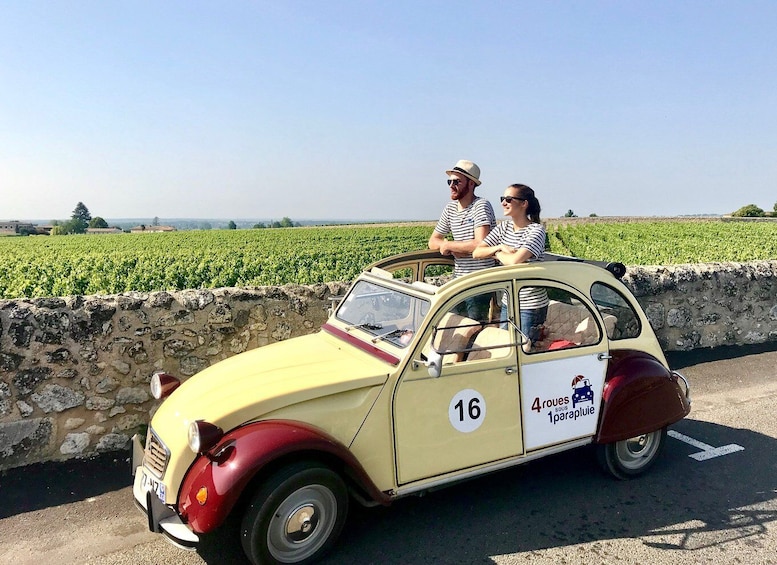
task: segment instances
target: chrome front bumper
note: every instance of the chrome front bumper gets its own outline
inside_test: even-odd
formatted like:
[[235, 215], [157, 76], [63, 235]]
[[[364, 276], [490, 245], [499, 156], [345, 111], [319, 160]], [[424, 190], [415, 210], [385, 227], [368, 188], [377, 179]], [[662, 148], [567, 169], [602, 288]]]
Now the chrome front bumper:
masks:
[[142, 465], [143, 455], [143, 449], [140, 436], [136, 435], [132, 438], [133, 446], [132, 472], [134, 476], [133, 489], [133, 495], [136, 505], [147, 517], [150, 531], [163, 534], [167, 540], [179, 547], [186, 549], [193, 549], [199, 541], [199, 537], [187, 527], [172, 507], [165, 504], [149, 486], [149, 478], [156, 480]]

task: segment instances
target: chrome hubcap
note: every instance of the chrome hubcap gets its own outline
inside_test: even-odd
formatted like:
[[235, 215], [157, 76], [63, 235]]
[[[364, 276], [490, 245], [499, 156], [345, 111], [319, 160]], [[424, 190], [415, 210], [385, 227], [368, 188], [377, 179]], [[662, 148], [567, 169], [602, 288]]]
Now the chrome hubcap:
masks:
[[650, 463], [652, 457], [658, 448], [659, 444], [660, 431], [641, 435], [619, 442], [616, 446], [616, 450], [617, 456], [621, 464], [626, 468], [636, 470]]
[[293, 563], [303, 560], [312, 555], [325, 544], [335, 525], [337, 513], [337, 501], [331, 490], [322, 485], [309, 485], [292, 493], [278, 506], [271, 519], [267, 533], [267, 548], [275, 560], [282, 563]]
[[314, 530], [318, 523], [315, 506], [308, 504], [297, 509], [290, 515], [286, 525], [286, 534], [289, 540], [296, 542], [303, 542]]

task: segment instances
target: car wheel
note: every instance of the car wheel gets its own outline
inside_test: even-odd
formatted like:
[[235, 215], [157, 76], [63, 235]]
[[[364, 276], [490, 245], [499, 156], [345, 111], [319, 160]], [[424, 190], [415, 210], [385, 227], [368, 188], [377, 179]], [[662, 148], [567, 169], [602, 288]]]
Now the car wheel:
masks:
[[620, 441], [597, 446], [597, 453], [599, 461], [604, 470], [619, 479], [630, 479], [643, 473], [654, 463], [660, 454], [665, 441], [667, 430], [665, 428]]
[[241, 525], [241, 541], [245, 552], [254, 565], [277, 564], [299, 564], [317, 561], [333, 544], [343, 528], [348, 508], [348, 495], [346, 487], [340, 476], [329, 468], [309, 463], [299, 463], [284, 468], [267, 479], [257, 490], [245, 512]]

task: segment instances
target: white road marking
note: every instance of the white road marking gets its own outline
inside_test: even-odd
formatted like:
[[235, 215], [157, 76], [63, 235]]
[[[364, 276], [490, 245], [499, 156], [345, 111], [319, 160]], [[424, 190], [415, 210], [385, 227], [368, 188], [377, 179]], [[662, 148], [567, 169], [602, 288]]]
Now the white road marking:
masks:
[[689, 444], [703, 451], [688, 456], [698, 461], [702, 461], [744, 450], [744, 447], [734, 444], [727, 445], [716, 448], [673, 430], [668, 430], [668, 435], [674, 438]]

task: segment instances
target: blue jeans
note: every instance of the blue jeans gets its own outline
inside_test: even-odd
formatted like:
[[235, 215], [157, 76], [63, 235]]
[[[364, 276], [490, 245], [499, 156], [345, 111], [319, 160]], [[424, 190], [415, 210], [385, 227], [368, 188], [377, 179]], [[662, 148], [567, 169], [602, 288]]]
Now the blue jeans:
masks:
[[529, 338], [533, 343], [539, 340], [542, 326], [546, 319], [548, 307], [546, 306], [535, 309], [522, 309], [520, 312], [520, 325], [521, 329]]
[[[546, 319], [548, 307], [545, 306], [537, 309], [522, 309], [520, 312], [520, 328], [523, 333], [528, 336], [533, 343], [539, 340], [542, 326]], [[501, 315], [501, 327], [508, 330], [507, 318], [507, 309], [503, 307]]]
[[489, 311], [491, 300], [491, 294], [480, 295], [466, 299], [456, 307], [456, 313], [470, 318], [473, 320], [480, 322], [485, 322], [489, 321]]

